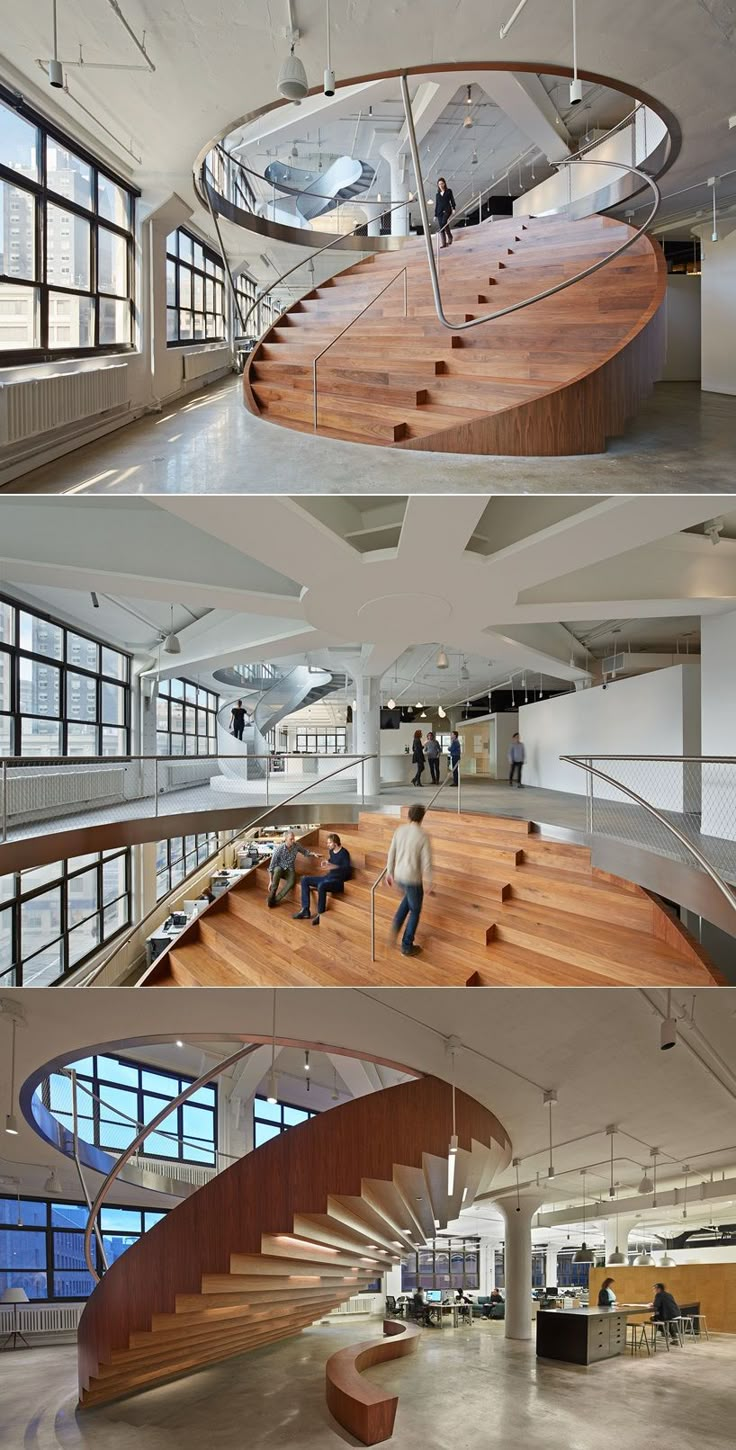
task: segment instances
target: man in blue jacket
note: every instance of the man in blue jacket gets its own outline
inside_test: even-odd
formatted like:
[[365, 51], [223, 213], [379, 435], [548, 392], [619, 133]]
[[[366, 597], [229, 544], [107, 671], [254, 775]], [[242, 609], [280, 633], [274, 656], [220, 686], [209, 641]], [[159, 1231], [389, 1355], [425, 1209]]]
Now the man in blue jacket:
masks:
[[452, 731], [450, 741], [449, 752], [453, 778], [451, 784], [454, 788], [458, 786], [458, 778], [459, 772], [458, 768], [461, 755], [461, 748], [458, 731]]
[[342, 894], [345, 881], [350, 878], [352, 869], [350, 855], [347, 849], [342, 847], [339, 835], [332, 834], [327, 837], [328, 849], [328, 859], [321, 862], [326, 874], [319, 876], [302, 876], [301, 881], [301, 910], [293, 915], [293, 920], [308, 919], [310, 915], [310, 890], [314, 888], [317, 892], [317, 911], [312, 920], [313, 927], [319, 925], [321, 915], [326, 909], [327, 893]]

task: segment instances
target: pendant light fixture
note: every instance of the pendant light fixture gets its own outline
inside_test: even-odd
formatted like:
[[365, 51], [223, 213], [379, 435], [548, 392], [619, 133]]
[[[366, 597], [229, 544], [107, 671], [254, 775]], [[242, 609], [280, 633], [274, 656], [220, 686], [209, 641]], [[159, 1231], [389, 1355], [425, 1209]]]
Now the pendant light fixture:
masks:
[[332, 1101], [339, 1101], [339, 1092], [337, 1084], [337, 1075], [336, 1068], [333, 1068], [333, 1080]]
[[16, 1027], [21, 1013], [14, 1002], [9, 1000], [2, 1004], [2, 1010], [10, 1015], [12, 1012], [11, 1028], [10, 1092], [9, 1101], [9, 1111], [6, 1115], [5, 1122], [5, 1132], [12, 1136], [17, 1136], [19, 1131], [17, 1119], [14, 1112], [15, 1100], [15, 1061], [16, 1039]]
[[592, 1249], [588, 1249], [586, 1242], [586, 1169], [582, 1169], [583, 1187], [583, 1239], [581, 1247], [573, 1256], [573, 1262], [580, 1263], [595, 1264], [595, 1255]]
[[329, 98], [334, 96], [336, 88], [335, 74], [332, 68], [331, 59], [331, 38], [330, 15], [330, 0], [326, 0], [326, 66], [324, 72], [324, 84], [323, 88], [325, 97]]
[[616, 1245], [615, 1250], [607, 1259], [607, 1264], [612, 1266], [615, 1265], [623, 1265], [628, 1262], [627, 1255], [620, 1251], [619, 1242], [619, 1215], [617, 1214], [615, 1219], [616, 1227]]
[[573, 78], [570, 83], [570, 105], [579, 104], [582, 100], [582, 83], [578, 77], [577, 64], [577, 39], [576, 16], [576, 0], [572, 0], [572, 35], [573, 57]]
[[683, 1205], [682, 1216], [683, 1220], [687, 1220], [687, 1204], [688, 1180], [691, 1169], [689, 1164], [685, 1164], [682, 1168], [685, 1178], [683, 1194]]
[[387, 703], [387, 708], [391, 710], [395, 709], [396, 703], [394, 699], [390, 698]]
[[277, 82], [277, 89], [282, 97], [298, 105], [308, 92], [308, 82], [306, 73], [302, 63], [295, 53], [295, 47], [296, 41], [299, 37], [297, 32], [290, 46], [289, 54], [282, 63]]
[[641, 1194], [648, 1194], [652, 1193], [654, 1195], [653, 1206], [656, 1206], [656, 1179], [657, 1157], [660, 1150], [657, 1148], [650, 1148], [650, 1157], [653, 1163], [653, 1179], [649, 1177], [649, 1173], [645, 1170], [637, 1191]]
[[553, 1181], [555, 1177], [555, 1172], [553, 1164], [553, 1138], [552, 1107], [558, 1103], [557, 1093], [553, 1090], [544, 1091], [543, 1100], [549, 1111], [549, 1160], [547, 1174], [548, 1181]]
[[173, 604], [170, 611], [170, 631], [163, 641], [163, 647], [164, 653], [176, 655], [181, 654], [181, 644], [179, 639], [174, 630], [173, 617]]
[[614, 1143], [615, 1135], [618, 1130], [617, 1125], [612, 1124], [607, 1126], [606, 1133], [610, 1139], [610, 1168], [609, 1199], [615, 1199], [614, 1169]]
[[446, 719], [446, 712], [441, 704], [438, 708], [438, 714], [440, 719]]
[[676, 1267], [677, 1261], [666, 1251], [660, 1260], [660, 1266], [665, 1268]]
[[638, 1253], [633, 1261], [635, 1266], [645, 1266], [652, 1267], [655, 1263], [653, 1256], [649, 1250], [645, 1250]]
[[309, 1093], [311, 1089], [310, 1064], [310, 1057], [309, 1050], [305, 1050], [304, 1070], [306, 1077], [306, 1091]]
[[451, 1057], [452, 1087], [452, 1130], [448, 1150], [448, 1169], [447, 1194], [450, 1199], [453, 1195], [455, 1178], [456, 1162], [458, 1148], [458, 1139], [456, 1131], [456, 1099], [455, 1076], [455, 1062], [457, 1049], [460, 1044], [458, 1038], [452, 1037], [448, 1039], [447, 1048]]
[[276, 988], [273, 992], [272, 1017], [272, 1043], [271, 1064], [269, 1076], [267, 1100], [269, 1104], [275, 1105], [278, 1101], [277, 1092], [277, 1085], [275, 1069], [275, 1047], [276, 1025]]
[[44, 1192], [53, 1195], [59, 1195], [63, 1193], [63, 1187], [54, 1168], [50, 1168], [48, 1177], [44, 1185]]
[[441, 669], [448, 669], [448, 657], [443, 646], [441, 647], [436, 660], [436, 668]]

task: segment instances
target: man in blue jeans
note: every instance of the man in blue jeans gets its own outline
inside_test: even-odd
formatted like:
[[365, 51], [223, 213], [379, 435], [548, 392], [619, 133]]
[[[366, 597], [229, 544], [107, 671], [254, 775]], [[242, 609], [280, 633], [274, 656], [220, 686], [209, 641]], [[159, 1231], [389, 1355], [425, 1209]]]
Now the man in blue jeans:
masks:
[[409, 807], [407, 824], [399, 827], [392, 838], [387, 861], [387, 882], [390, 887], [395, 882], [404, 895], [393, 920], [391, 931], [395, 943], [402, 927], [406, 922], [401, 942], [402, 955], [417, 956], [422, 949], [413, 942], [421, 914], [425, 887], [431, 891], [432, 858], [429, 837], [421, 825], [426, 811], [420, 804]]
[[296, 920], [310, 918], [310, 890], [314, 888], [317, 892], [317, 912], [312, 918], [312, 926], [319, 926], [321, 916], [326, 910], [327, 893], [342, 894], [345, 881], [350, 878], [352, 868], [350, 855], [347, 849], [342, 847], [339, 835], [333, 833], [327, 837], [328, 849], [328, 859], [320, 864], [326, 868], [326, 874], [319, 876], [301, 876], [301, 910], [292, 917]]

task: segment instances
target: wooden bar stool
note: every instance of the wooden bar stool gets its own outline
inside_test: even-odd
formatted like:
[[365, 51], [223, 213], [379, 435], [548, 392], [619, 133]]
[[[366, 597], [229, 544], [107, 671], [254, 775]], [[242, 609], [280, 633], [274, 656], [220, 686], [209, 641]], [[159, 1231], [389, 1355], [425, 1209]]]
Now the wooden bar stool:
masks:
[[[642, 1346], [645, 1344], [648, 1356], [651, 1356], [652, 1350], [650, 1340], [650, 1332], [651, 1326], [645, 1323], [627, 1323], [626, 1327], [627, 1341], [629, 1343], [632, 1356], [639, 1352]], [[631, 1340], [627, 1339], [631, 1330]]]
[[709, 1340], [709, 1336], [706, 1316], [700, 1313], [696, 1313], [689, 1316], [694, 1325], [697, 1320], [698, 1333], [695, 1337], [699, 1335], [704, 1334], [706, 1340]]

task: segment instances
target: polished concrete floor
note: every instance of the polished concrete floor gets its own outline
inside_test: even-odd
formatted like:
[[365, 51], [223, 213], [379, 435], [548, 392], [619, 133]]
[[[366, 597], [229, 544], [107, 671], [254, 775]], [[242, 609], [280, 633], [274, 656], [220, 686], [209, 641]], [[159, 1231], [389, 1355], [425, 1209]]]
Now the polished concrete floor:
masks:
[[[586, 1368], [536, 1361], [533, 1343], [505, 1341], [501, 1325], [475, 1325], [473, 1329], [425, 1331], [415, 1356], [369, 1370], [370, 1381], [400, 1396], [392, 1445], [402, 1450], [645, 1450], [657, 1442], [681, 1450], [725, 1450], [733, 1445], [736, 1338], [726, 1336], [650, 1359], [623, 1357]], [[377, 1322], [314, 1326], [296, 1338], [232, 1360], [106, 1408], [80, 1414], [76, 1410], [74, 1346], [19, 1351], [0, 1360], [0, 1443], [7, 1450], [246, 1450], [331, 1450], [359, 1443], [335, 1423], [324, 1404], [324, 1362], [335, 1349], [379, 1334]]]
[[251, 415], [242, 404], [242, 379], [234, 377], [181, 400], [162, 416], [146, 417], [6, 485], [9, 492], [94, 493], [344, 493], [488, 492], [493, 493], [543, 493], [736, 492], [736, 396], [701, 392], [697, 383], [661, 383], [621, 437], [610, 441], [606, 454], [556, 458], [495, 458], [415, 452], [322, 439], [271, 424]]

